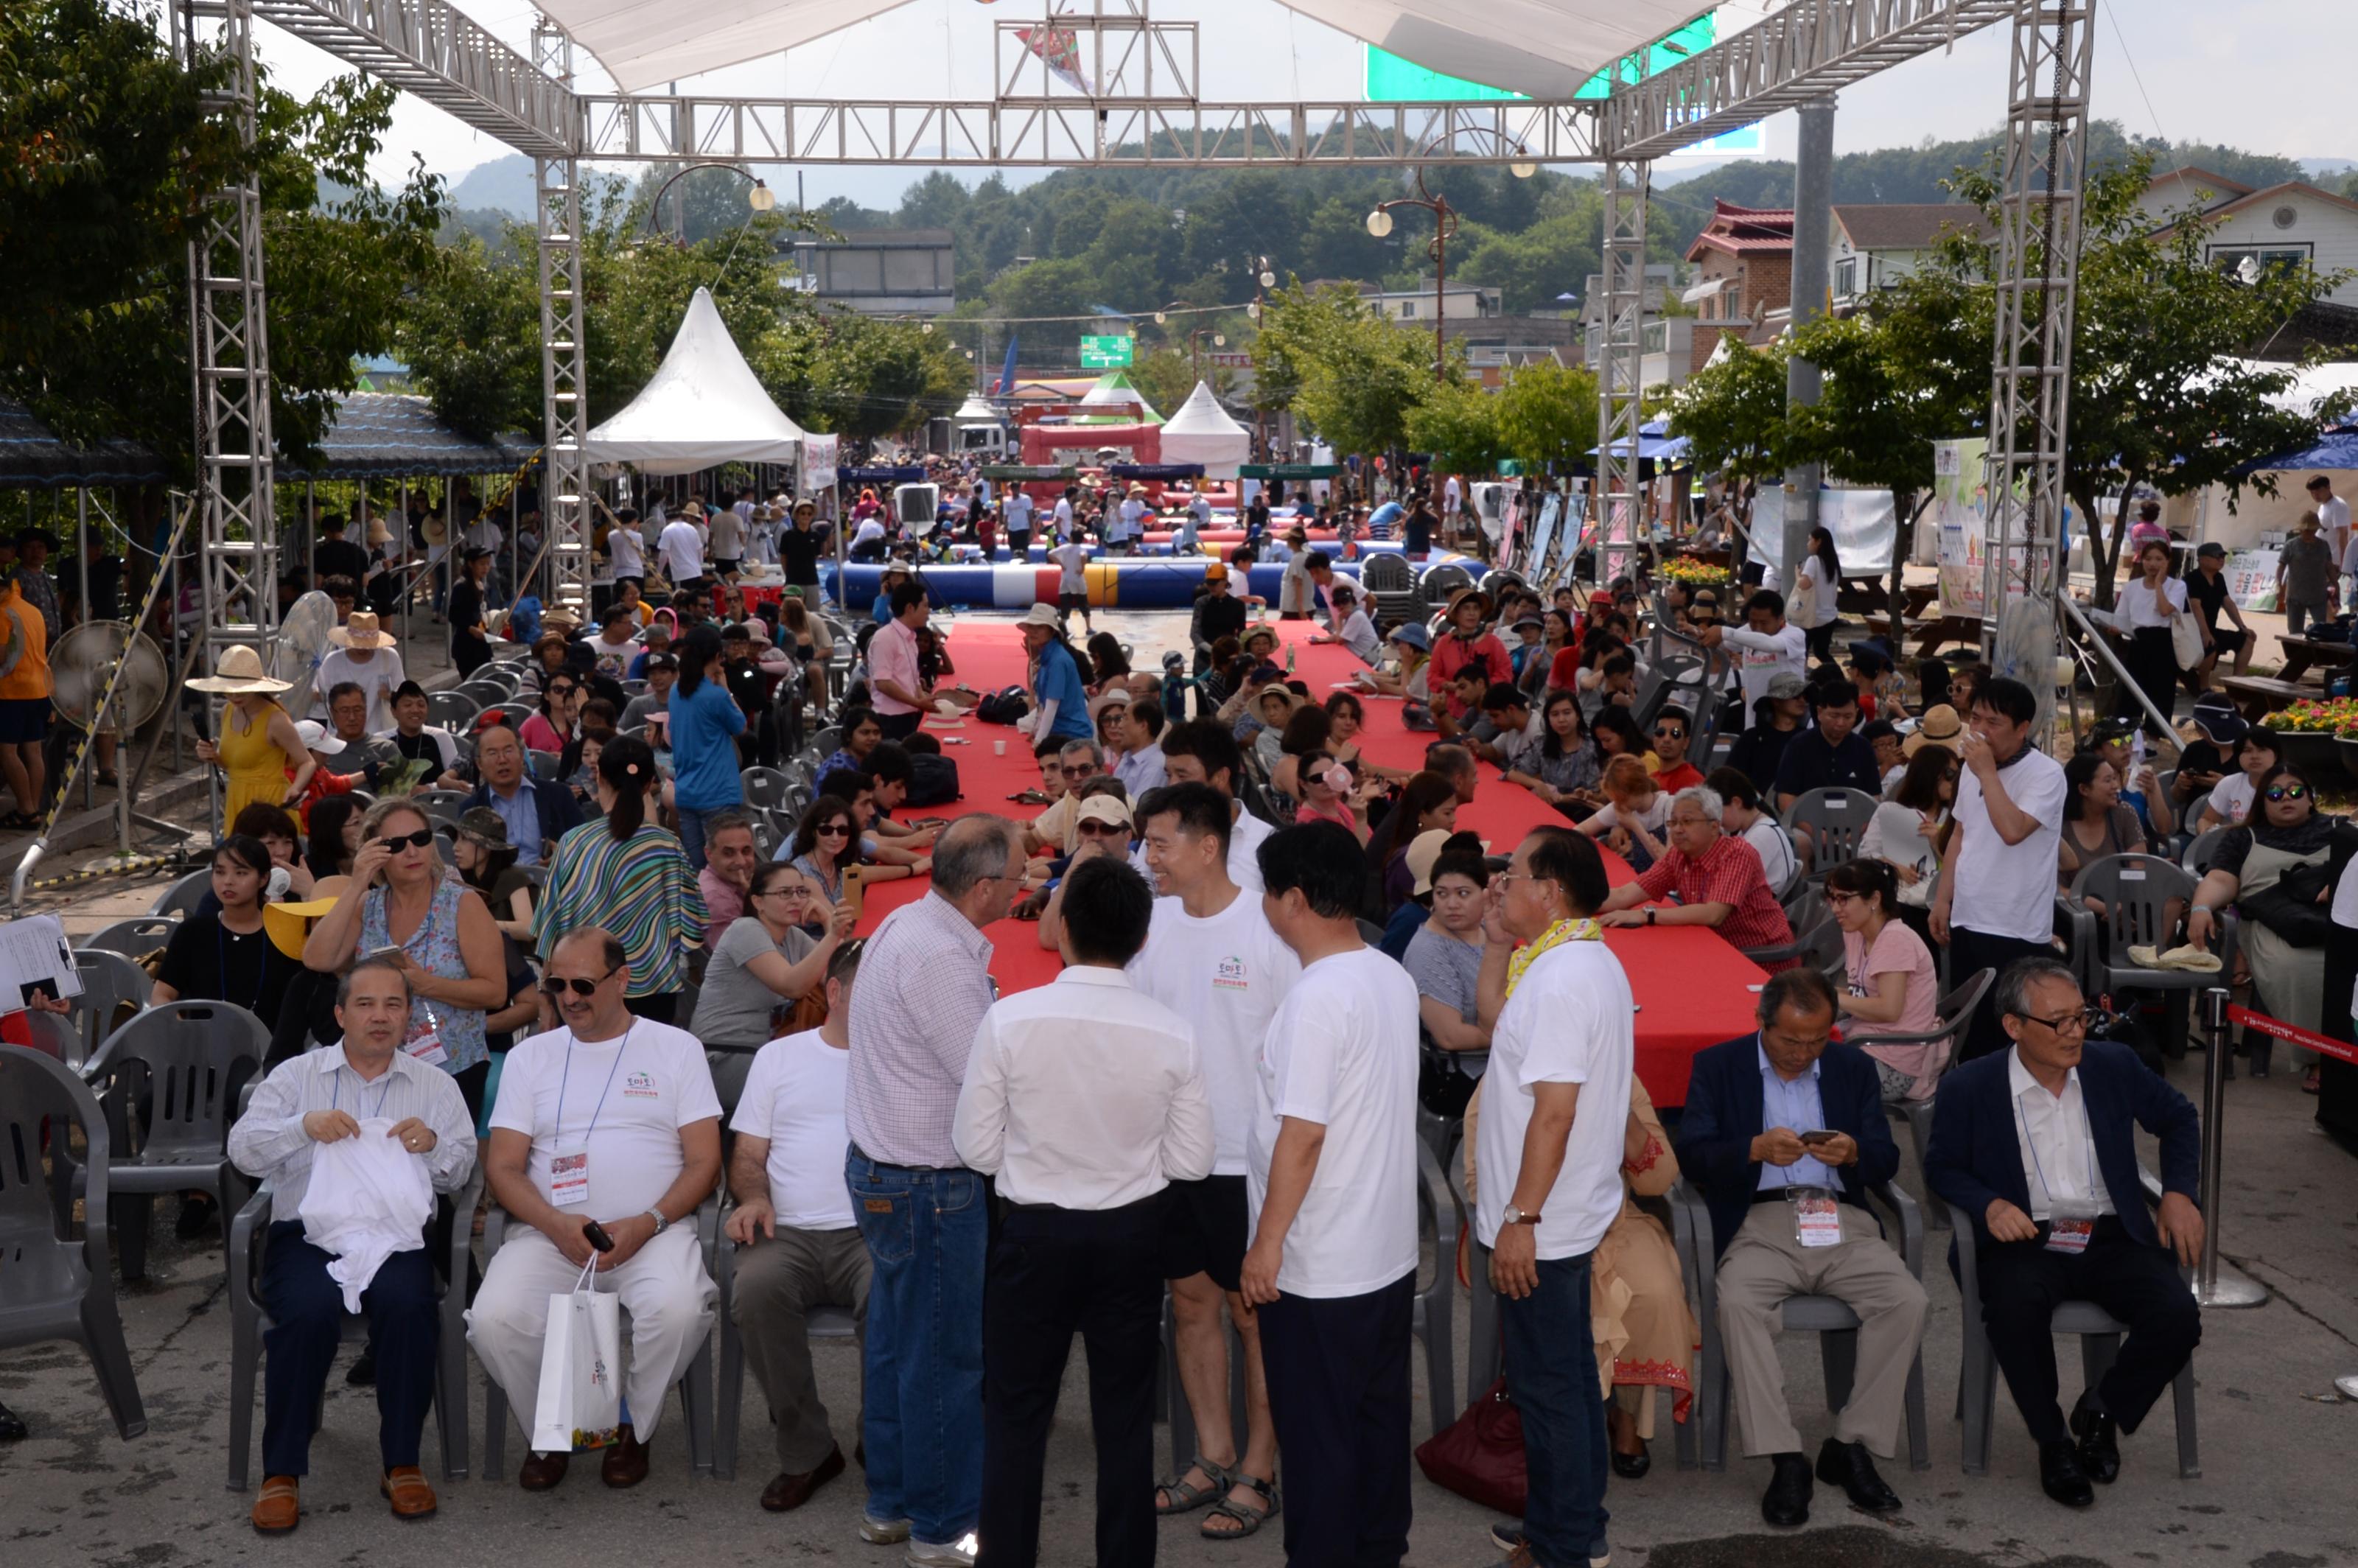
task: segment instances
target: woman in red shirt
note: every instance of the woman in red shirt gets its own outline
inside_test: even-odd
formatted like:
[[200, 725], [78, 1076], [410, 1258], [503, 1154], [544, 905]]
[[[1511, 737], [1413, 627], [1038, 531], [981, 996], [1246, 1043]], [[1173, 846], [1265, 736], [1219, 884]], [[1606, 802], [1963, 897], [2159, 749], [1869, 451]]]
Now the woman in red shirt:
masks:
[[1488, 671], [1486, 685], [1512, 683], [1511, 661], [1502, 643], [1484, 626], [1491, 609], [1488, 597], [1477, 589], [1466, 588], [1453, 597], [1446, 611], [1447, 633], [1435, 640], [1428, 687], [1444, 702], [1452, 718], [1463, 722], [1473, 709], [1456, 693], [1452, 684], [1458, 671], [1480, 664]]

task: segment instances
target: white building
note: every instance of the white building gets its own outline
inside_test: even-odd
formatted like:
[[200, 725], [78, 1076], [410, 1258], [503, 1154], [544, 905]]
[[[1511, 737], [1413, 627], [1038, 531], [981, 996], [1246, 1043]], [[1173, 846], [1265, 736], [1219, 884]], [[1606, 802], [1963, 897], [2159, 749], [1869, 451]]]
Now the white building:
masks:
[[1833, 223], [1830, 253], [1831, 297], [1833, 308], [1839, 313], [1912, 273], [1922, 263], [1946, 231], [1982, 236], [1987, 229], [1977, 210], [1963, 203], [1926, 203], [1922, 204], [1837, 204], [1832, 209]]
[[[2248, 260], [2263, 267], [2309, 265], [2323, 275], [2358, 267], [2358, 204], [2304, 182], [2287, 182], [2257, 189], [2203, 169], [2188, 168], [2156, 176], [2140, 202], [2148, 218], [2168, 233], [2172, 220], [2198, 211], [2212, 227], [2204, 241], [2206, 256], [2223, 267], [2234, 267]], [[2345, 282], [2325, 297], [2333, 304], [2358, 309], [2358, 279]]]

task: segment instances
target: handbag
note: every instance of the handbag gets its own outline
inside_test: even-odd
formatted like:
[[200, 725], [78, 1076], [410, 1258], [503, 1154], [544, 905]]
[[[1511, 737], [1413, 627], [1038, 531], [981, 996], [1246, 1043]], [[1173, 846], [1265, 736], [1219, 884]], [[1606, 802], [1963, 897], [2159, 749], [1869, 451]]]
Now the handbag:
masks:
[[590, 1288], [597, 1260], [593, 1254], [571, 1292], [551, 1293], [531, 1446], [543, 1453], [562, 1453], [613, 1445], [621, 1418], [619, 1297]]
[[1465, 1073], [1455, 1054], [1427, 1046], [1422, 1051], [1418, 1089], [1419, 1100], [1426, 1109], [1444, 1119], [1461, 1118], [1477, 1086], [1478, 1079]]
[[1519, 1519], [1525, 1513], [1528, 1498], [1527, 1463], [1520, 1419], [1502, 1377], [1476, 1400], [1451, 1425], [1418, 1447], [1414, 1455], [1421, 1470], [1431, 1482], [1485, 1507]]
[[2199, 666], [2205, 654], [2201, 631], [2190, 611], [2180, 610], [2170, 620], [2170, 633], [2175, 661], [2180, 670], [2191, 670]]
[[2244, 919], [2255, 921], [2290, 945], [2300, 947], [2323, 947], [2334, 929], [2327, 906], [2317, 900], [2332, 880], [2329, 865], [2321, 864], [2290, 866], [2271, 887], [2238, 899], [2238, 911]]

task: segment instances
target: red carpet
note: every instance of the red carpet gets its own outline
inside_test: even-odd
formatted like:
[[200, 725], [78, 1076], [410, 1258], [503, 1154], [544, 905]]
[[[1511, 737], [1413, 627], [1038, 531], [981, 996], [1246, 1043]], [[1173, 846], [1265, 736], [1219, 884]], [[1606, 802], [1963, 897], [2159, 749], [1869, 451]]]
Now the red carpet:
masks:
[[[1611, 932], [1606, 940], [1628, 972], [1638, 1004], [1637, 1051], [1639, 1073], [1658, 1105], [1682, 1105], [1694, 1052], [1755, 1029], [1756, 986], [1765, 975], [1713, 932], [1689, 926]], [[1024, 737], [1013, 729], [968, 719], [951, 725], [927, 724], [959, 768], [962, 799], [923, 814], [953, 816], [980, 810], [1029, 820], [1040, 808], [1011, 804], [1006, 797], [1038, 784], [1038, 772]], [[1024, 683], [1026, 666], [1019, 632], [1008, 622], [960, 621], [949, 645], [957, 680], [980, 691]], [[1460, 811], [1459, 825], [1487, 838], [1495, 853], [1509, 853], [1532, 827], [1563, 820], [1558, 811], [1486, 769], [1476, 799]], [[1048, 983], [1061, 966], [1054, 954], [1038, 946], [1036, 924], [1005, 918], [986, 929], [995, 947], [990, 968], [1003, 993]], [[1404, 729], [1398, 700], [1363, 697], [1368, 719], [1361, 747], [1372, 760], [1390, 767], [1415, 768], [1432, 737]], [[1359, 664], [1347, 650], [1333, 645], [1309, 646], [1310, 622], [1288, 622], [1278, 627], [1284, 640], [1297, 648], [1297, 675], [1321, 700]], [[885, 914], [922, 894], [930, 884], [922, 878], [877, 885], [866, 897], [860, 930], [871, 933]], [[1627, 865], [1607, 851], [1607, 870], [1616, 886], [1630, 879]]]

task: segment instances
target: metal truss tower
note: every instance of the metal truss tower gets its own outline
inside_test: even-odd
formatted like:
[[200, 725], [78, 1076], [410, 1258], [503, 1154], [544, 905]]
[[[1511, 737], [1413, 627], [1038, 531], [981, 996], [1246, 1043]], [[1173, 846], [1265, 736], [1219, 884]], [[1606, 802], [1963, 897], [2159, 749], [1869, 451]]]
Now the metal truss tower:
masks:
[[2058, 603], [2064, 586], [2065, 470], [2078, 253], [2080, 244], [2094, 0], [2019, 0], [2014, 17], [1999, 224], [1992, 398], [1987, 452], [1988, 537], [1984, 562], [1984, 648], [1993, 668], [2029, 684], [2046, 712], [2055, 688]]
[[[274, 460], [260, 191], [251, 174], [241, 183], [209, 193], [189, 253], [192, 389], [200, 548], [197, 566], [203, 596], [208, 667], [233, 645], [249, 645], [268, 664], [277, 621], [277, 545], [273, 500]], [[226, 64], [225, 79], [204, 97], [205, 112], [233, 126], [249, 150], [256, 134], [256, 76], [253, 49], [251, 0], [177, 0], [171, 10], [174, 50], [188, 70]]]
[[1595, 545], [1597, 580], [1600, 586], [1632, 569], [1639, 530], [1639, 432], [1641, 417], [1646, 229], [1650, 163], [1614, 161], [1604, 166], [1603, 304], [1599, 361], [1599, 455], [1590, 512], [1597, 525]]
[[[591, 569], [584, 441], [588, 430], [581, 257], [583, 223], [579, 158], [535, 158], [535, 206], [545, 413], [545, 436], [541, 503], [550, 579], [546, 602], [550, 608], [566, 607], [588, 624]], [[533, 33], [534, 65], [568, 91], [574, 73], [572, 39], [545, 16], [539, 16]]]

